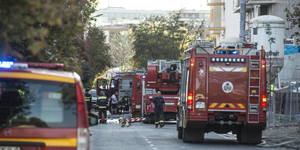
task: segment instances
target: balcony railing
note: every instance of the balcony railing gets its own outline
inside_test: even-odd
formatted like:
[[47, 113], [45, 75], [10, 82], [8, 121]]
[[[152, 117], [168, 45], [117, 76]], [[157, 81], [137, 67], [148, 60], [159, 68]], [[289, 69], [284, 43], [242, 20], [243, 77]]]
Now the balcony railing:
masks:
[[218, 6], [225, 5], [225, 0], [207, 0], [207, 6]]

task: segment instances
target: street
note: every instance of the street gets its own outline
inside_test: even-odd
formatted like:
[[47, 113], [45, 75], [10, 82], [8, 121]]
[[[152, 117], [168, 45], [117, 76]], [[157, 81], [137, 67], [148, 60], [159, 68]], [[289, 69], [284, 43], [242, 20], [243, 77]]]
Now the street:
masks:
[[90, 149], [94, 150], [103, 149], [141, 150], [159, 150], [164, 149], [168, 150], [183, 149], [201, 149], [212, 150], [216, 149], [241, 150], [268, 150], [268, 148], [260, 148], [253, 145], [249, 145], [239, 144], [236, 140], [235, 135], [225, 135], [217, 134], [213, 133], [205, 134], [205, 143], [183, 143], [183, 141], [177, 138], [176, 122], [172, 121], [166, 122], [166, 125], [162, 128], [155, 128], [153, 124], [145, 124], [141, 122], [132, 123], [132, 126], [128, 127], [120, 127], [116, 118], [113, 120], [108, 119], [108, 125], [102, 124], [96, 126], [90, 127], [90, 131], [92, 135], [90, 139]]

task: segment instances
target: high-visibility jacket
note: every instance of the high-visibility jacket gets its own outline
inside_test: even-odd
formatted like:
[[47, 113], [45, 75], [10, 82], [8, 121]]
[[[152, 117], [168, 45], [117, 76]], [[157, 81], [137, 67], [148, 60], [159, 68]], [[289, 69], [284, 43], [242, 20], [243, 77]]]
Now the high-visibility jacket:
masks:
[[106, 96], [100, 96], [97, 101], [98, 108], [103, 108], [107, 109], [108, 107], [108, 100]]
[[91, 106], [91, 101], [92, 97], [89, 93], [85, 93], [85, 100], [88, 106]]

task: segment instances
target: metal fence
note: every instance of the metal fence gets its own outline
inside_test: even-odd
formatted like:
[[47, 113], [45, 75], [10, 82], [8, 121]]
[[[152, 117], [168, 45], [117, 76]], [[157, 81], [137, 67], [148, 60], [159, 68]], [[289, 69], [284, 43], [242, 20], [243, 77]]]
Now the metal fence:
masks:
[[271, 98], [269, 95], [269, 98], [267, 102], [268, 106], [267, 111], [267, 116], [268, 120], [267, 122], [267, 126], [275, 126], [287, 124], [291, 124], [300, 123], [300, 82], [295, 82], [290, 84], [290, 85], [280, 89], [274, 90], [273, 93], [268, 92], [271, 94]]

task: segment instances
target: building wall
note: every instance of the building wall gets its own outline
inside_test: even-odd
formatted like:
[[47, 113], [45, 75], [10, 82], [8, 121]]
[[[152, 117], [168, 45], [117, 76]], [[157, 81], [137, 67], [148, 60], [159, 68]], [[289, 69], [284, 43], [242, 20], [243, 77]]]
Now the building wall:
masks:
[[300, 81], [300, 70], [297, 70], [295, 69], [296, 67], [300, 69], [300, 53], [295, 53], [297, 54], [285, 55], [284, 58], [284, 66], [280, 72], [280, 75], [281, 81]]
[[231, 0], [225, 0], [225, 11], [224, 9], [225, 15], [225, 22], [226, 20], [225, 27], [226, 27], [225, 34], [224, 38], [237, 37], [239, 37], [240, 24], [240, 14], [236, 13], [233, 13], [233, 1]]

